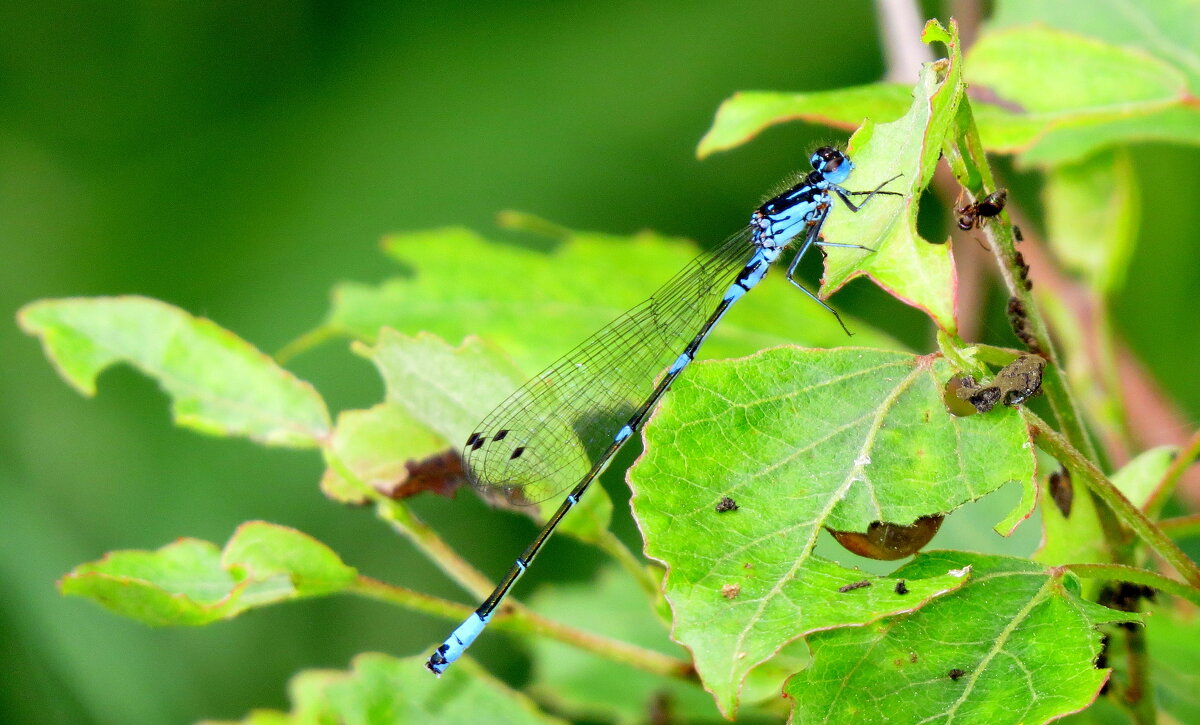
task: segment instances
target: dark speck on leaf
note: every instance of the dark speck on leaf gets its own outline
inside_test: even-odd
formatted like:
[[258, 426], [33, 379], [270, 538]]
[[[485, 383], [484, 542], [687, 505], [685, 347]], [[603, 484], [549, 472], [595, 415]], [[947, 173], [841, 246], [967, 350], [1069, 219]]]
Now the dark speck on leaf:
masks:
[[909, 591], [906, 584], [905, 580], [899, 580], [896, 584], [894, 590], [896, 594], [901, 595], [907, 594]]
[[858, 589], [865, 588], [871, 586], [871, 582], [868, 580], [861, 580], [842, 586], [837, 590], [841, 593], [846, 593]]
[[739, 507], [735, 501], [727, 496], [721, 499], [716, 505], [715, 509], [717, 513], [723, 513], [737, 510]]
[[1071, 513], [1073, 501], [1073, 488], [1069, 471], [1064, 468], [1050, 474], [1048, 482], [1050, 495], [1056, 506], [1064, 518], [1069, 518]]
[[963, 670], [958, 668], [953, 668], [948, 673], [948, 677], [952, 680], [956, 681], [965, 675], [967, 673]]

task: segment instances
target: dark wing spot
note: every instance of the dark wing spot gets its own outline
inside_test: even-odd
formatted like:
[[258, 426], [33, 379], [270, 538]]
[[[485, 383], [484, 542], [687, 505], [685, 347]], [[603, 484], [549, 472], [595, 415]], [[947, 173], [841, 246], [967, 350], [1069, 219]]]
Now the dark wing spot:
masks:
[[494, 434], [493, 440], [498, 442], [504, 439], [510, 431], [507, 429], [503, 429]]
[[482, 447], [486, 440], [486, 436], [479, 436], [471, 446], [473, 450], [477, 450]]
[[471, 435], [467, 440], [465, 446], [471, 446], [479, 439], [480, 435], [478, 432], [476, 432], [471, 434]]
[[518, 458], [522, 455], [525, 450], [524, 445], [515, 449], [510, 456], [510, 459], [514, 459]]

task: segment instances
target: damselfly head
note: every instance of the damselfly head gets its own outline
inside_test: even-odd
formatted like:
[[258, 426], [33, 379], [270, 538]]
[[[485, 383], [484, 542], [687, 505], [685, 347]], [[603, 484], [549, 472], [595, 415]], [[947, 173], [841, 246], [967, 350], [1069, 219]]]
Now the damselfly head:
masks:
[[814, 152], [810, 160], [814, 170], [822, 174], [827, 181], [835, 184], [839, 184], [845, 181], [854, 167], [848, 156], [838, 149], [831, 147], [821, 147]]

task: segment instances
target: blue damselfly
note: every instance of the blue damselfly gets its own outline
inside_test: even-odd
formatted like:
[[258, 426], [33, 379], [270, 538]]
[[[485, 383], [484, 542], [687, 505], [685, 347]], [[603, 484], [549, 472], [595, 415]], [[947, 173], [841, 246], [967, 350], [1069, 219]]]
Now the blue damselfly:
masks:
[[[440, 676], [480, 634], [495, 611], [561, 521], [646, 418], [675, 379], [693, 359], [711, 330], [737, 300], [757, 284], [793, 240], [801, 240], [786, 275], [788, 280], [839, 319], [836, 312], [792, 277], [800, 260], [812, 245], [872, 250], [860, 245], [827, 243], [819, 236], [835, 195], [854, 213], [876, 194], [900, 194], [881, 190], [888, 182], [869, 192], [851, 192], [840, 186], [855, 167], [845, 153], [830, 147], [821, 147], [811, 157], [812, 170], [800, 182], [756, 208], [747, 227], [684, 268], [648, 299], [599, 331], [517, 391], [484, 420], [467, 439], [463, 454], [469, 477], [477, 488], [504, 494], [512, 503], [536, 504], [571, 488], [564, 500], [486, 600], [440, 645], [427, 662], [427, 668]], [[867, 196], [859, 205], [850, 200], [853, 195]]]

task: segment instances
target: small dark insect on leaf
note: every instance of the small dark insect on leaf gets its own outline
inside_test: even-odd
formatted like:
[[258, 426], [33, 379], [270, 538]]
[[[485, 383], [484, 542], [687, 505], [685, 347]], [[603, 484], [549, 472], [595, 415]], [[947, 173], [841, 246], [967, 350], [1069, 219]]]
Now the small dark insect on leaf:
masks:
[[1003, 210], [1006, 203], [1007, 193], [1006, 189], [999, 189], [977, 201], [955, 209], [959, 215], [957, 222], [960, 229], [966, 231], [980, 227], [985, 223], [987, 218], [995, 217]]
[[[984, 413], [990, 411], [998, 402], [1014, 407], [1040, 392], [1045, 360], [1037, 356], [1023, 355], [999, 371], [990, 385], [979, 385], [972, 376], [964, 375], [951, 382], [956, 397], [974, 407], [977, 412]], [[951, 412], [960, 414], [952, 408]]]
[[894, 590], [896, 594], [901, 595], [907, 594], [909, 591], [906, 584], [905, 580], [899, 580], [896, 584]]
[[1008, 317], [1013, 330], [1016, 335], [1028, 348], [1034, 355], [1041, 355], [1041, 349], [1035, 336], [1024, 305], [1019, 298], [1014, 296], [1009, 299], [1007, 306]]
[[844, 585], [838, 588], [838, 592], [845, 593], [858, 589], [870, 587], [872, 583], [868, 580], [861, 580], [859, 581]]
[[716, 505], [715, 509], [717, 513], [723, 513], [737, 510], [739, 507], [735, 501], [727, 496], [721, 499]]
[[1018, 405], [1027, 399], [1040, 393], [1043, 374], [1046, 362], [1043, 358], [1036, 356], [1028, 356], [1024, 355], [1000, 370], [993, 383], [1001, 389], [1004, 404], [1011, 406]]
[[1014, 263], [1018, 270], [1019, 274], [1019, 281], [1026, 290], [1032, 290], [1032, 281], [1029, 277], [1030, 268], [1020, 251], [1014, 251]]
[[953, 668], [946, 674], [951, 680], [956, 681], [965, 675], [967, 673], [963, 670], [958, 668]]
[[1109, 635], [1105, 634], [1101, 636], [1101, 649], [1095, 660], [1094, 664], [1097, 669], [1104, 669], [1108, 667], [1108, 653], [1110, 641]]

